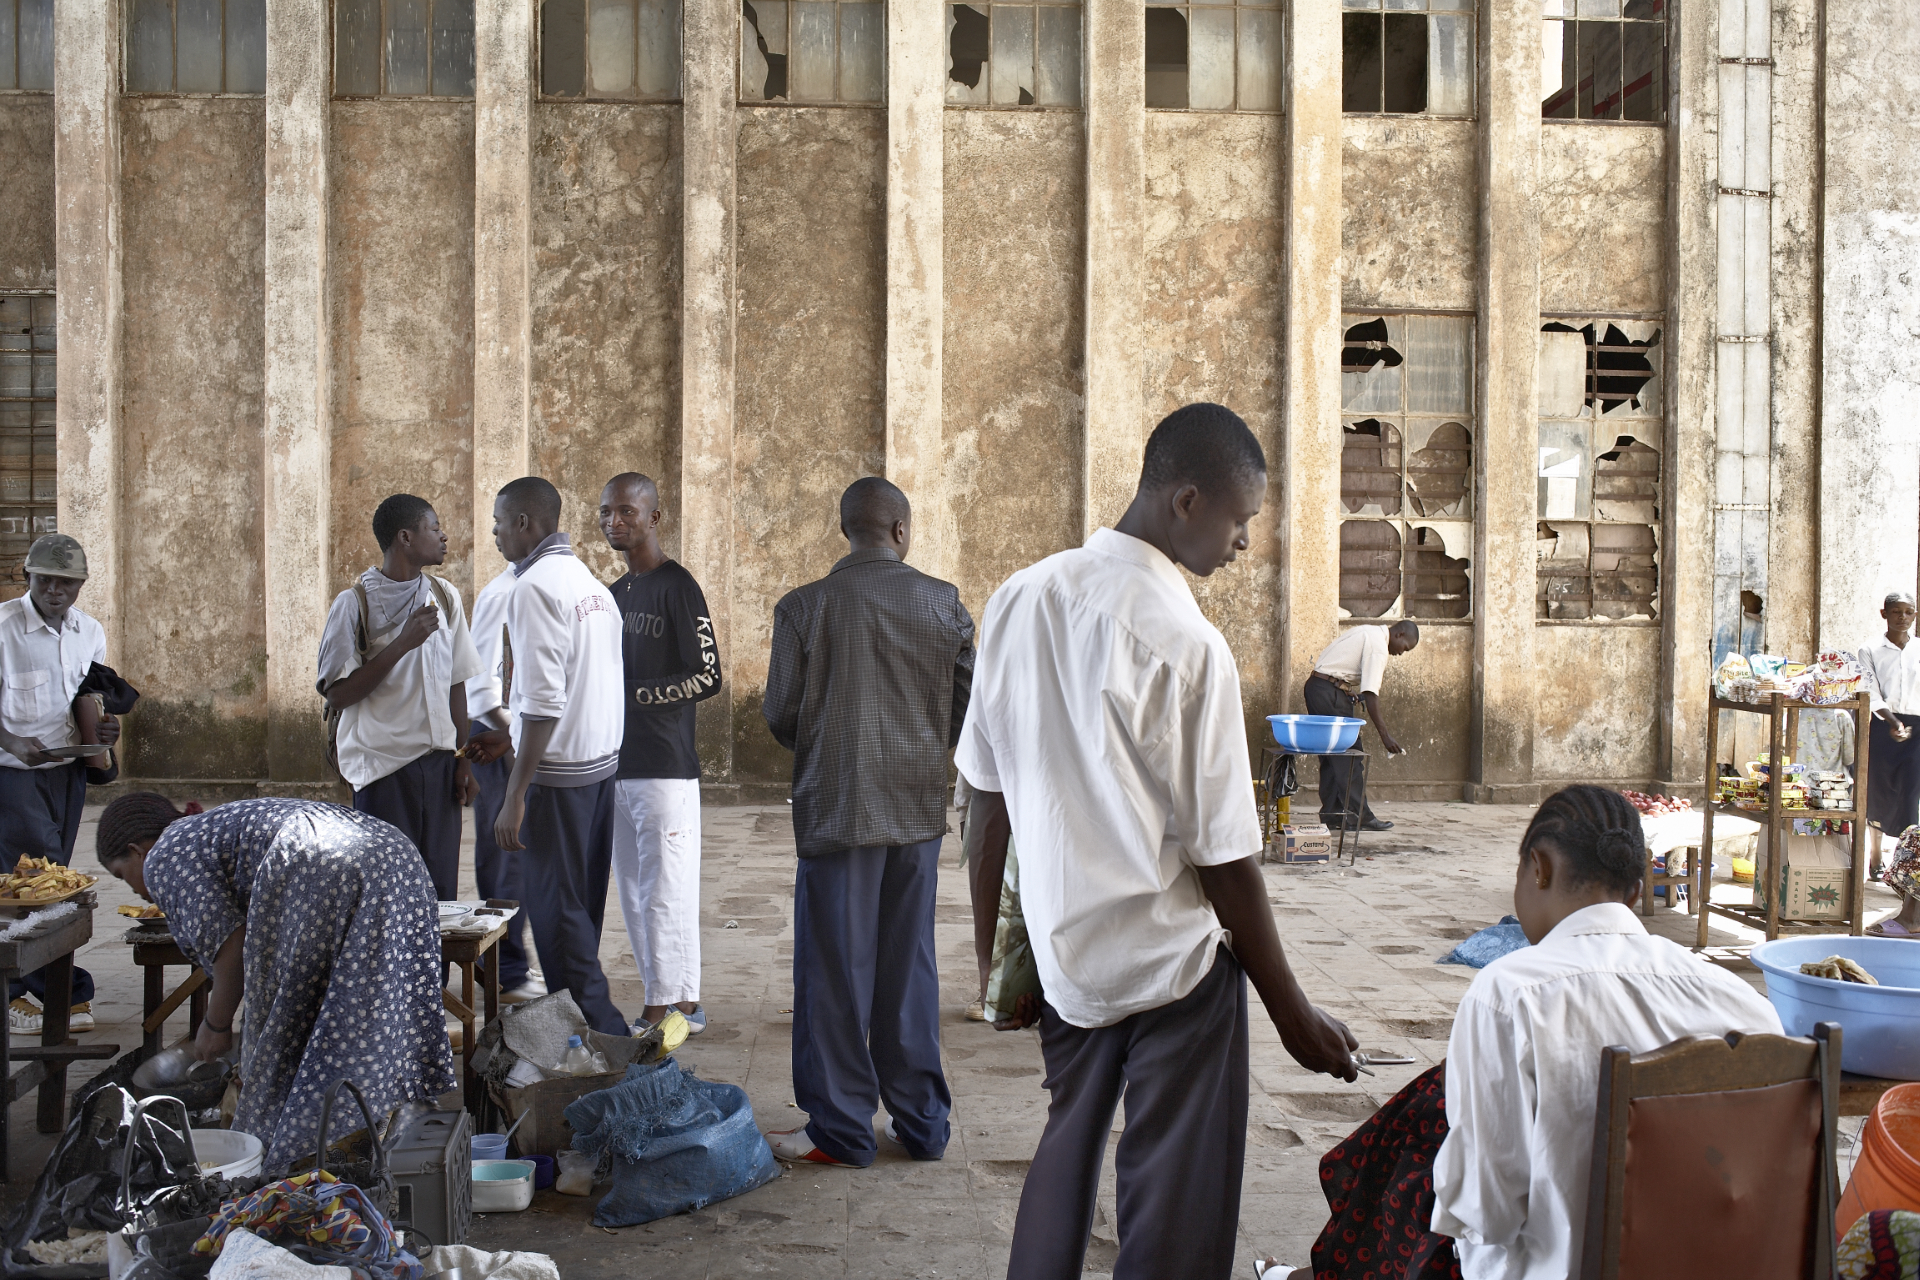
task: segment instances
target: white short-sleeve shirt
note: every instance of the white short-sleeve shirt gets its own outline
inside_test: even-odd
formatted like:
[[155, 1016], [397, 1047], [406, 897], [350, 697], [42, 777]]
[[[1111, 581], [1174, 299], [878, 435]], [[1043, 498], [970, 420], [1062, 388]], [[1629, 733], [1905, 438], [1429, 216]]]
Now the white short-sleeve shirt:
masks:
[[1858, 651], [1859, 664], [1872, 675], [1870, 691], [1873, 711], [1888, 709], [1902, 716], [1920, 715], [1920, 638], [1911, 638], [1905, 647], [1896, 646], [1883, 635]]
[[[69, 609], [64, 624], [56, 628], [43, 618], [29, 596], [23, 595], [0, 605], [0, 723], [9, 733], [38, 740], [46, 747], [75, 745], [79, 737], [71, 706], [93, 662], [105, 662], [104, 631], [99, 622], [76, 607]], [[0, 767], [26, 769], [17, 757], [0, 749]], [[35, 768], [69, 767], [73, 761], [58, 759]]]
[[479, 673], [467, 681], [466, 691], [469, 716], [477, 721], [482, 715], [498, 710], [506, 719], [507, 727], [512, 727], [512, 713], [504, 704], [503, 685], [505, 650], [503, 639], [509, 603], [515, 581], [513, 567], [509, 565], [477, 594], [472, 611], [471, 638], [480, 666]]
[[955, 764], [974, 789], [1004, 793], [1021, 864], [1022, 906], [1046, 999], [1065, 1021], [1083, 1028], [1104, 1026], [1183, 998], [1207, 975], [1224, 933], [1193, 868], [1253, 857], [1261, 847], [1236, 665], [1222, 634], [1202, 615], [1180, 570], [1161, 552], [1140, 539], [1102, 528], [1082, 548], [1056, 554], [1012, 576], [986, 607], [981, 650]]
[[1360, 692], [1379, 693], [1388, 656], [1388, 627], [1383, 625], [1362, 625], [1344, 629], [1337, 639], [1324, 649], [1315, 661], [1314, 670], [1343, 680], [1356, 686]]

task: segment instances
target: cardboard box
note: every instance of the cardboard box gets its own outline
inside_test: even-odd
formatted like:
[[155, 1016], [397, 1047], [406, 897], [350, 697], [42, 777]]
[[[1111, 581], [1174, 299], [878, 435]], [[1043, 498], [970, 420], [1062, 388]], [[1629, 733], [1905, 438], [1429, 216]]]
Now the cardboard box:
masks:
[[1327, 863], [1332, 856], [1334, 844], [1329, 828], [1323, 824], [1289, 824], [1281, 828], [1281, 842], [1282, 862], [1290, 864]]
[[627, 1064], [642, 1042], [588, 1031], [588, 1044], [606, 1054], [610, 1063], [621, 1064], [613, 1071], [593, 1075], [550, 1078], [524, 1087], [492, 1089], [494, 1099], [507, 1113], [509, 1126], [525, 1117], [513, 1136], [512, 1147], [522, 1156], [537, 1154], [552, 1156], [571, 1147], [573, 1132], [564, 1115], [565, 1107], [584, 1095], [618, 1085], [625, 1077]]
[[1850, 835], [1785, 835], [1783, 858], [1776, 863], [1772, 851], [1771, 831], [1763, 827], [1758, 836], [1759, 872], [1756, 876], [1756, 900], [1764, 906], [1773, 892], [1779, 892], [1782, 919], [1825, 921], [1849, 919], [1852, 905], [1852, 856]]

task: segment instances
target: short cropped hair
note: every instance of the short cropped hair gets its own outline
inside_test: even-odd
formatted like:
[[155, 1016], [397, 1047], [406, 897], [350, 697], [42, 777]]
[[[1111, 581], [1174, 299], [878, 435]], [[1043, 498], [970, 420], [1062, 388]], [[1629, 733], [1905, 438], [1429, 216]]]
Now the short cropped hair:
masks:
[[1905, 604], [1911, 606], [1915, 605], [1915, 597], [1910, 593], [1897, 590], [1888, 594], [1883, 601], [1883, 609], [1892, 607], [1897, 604]]
[[389, 496], [377, 508], [372, 517], [372, 528], [378, 547], [383, 553], [390, 549], [399, 532], [416, 528], [433, 509], [427, 501], [414, 495], [401, 493]]
[[1229, 409], [1214, 403], [1195, 403], [1176, 410], [1157, 424], [1146, 445], [1140, 481], [1141, 490], [1155, 490], [1171, 485], [1191, 483], [1211, 497], [1266, 475], [1267, 465], [1262, 446], [1241, 417]]
[[506, 501], [509, 511], [524, 513], [538, 521], [558, 523], [562, 507], [560, 494], [550, 482], [541, 477], [529, 476], [511, 481], [499, 491], [498, 497]]
[[840, 517], [843, 530], [848, 534], [863, 533], [873, 535], [886, 535], [896, 522], [911, 520], [911, 510], [908, 498], [898, 487], [881, 477], [869, 476], [856, 481], [845, 490], [840, 501]]
[[1416, 623], [1409, 619], [1402, 619], [1392, 625], [1389, 631], [1398, 633], [1406, 637], [1410, 646], [1417, 646], [1420, 638], [1420, 630]]
[[652, 496], [657, 506], [659, 497], [658, 486], [652, 478], [642, 473], [629, 471], [612, 476], [602, 488], [609, 489], [631, 485], [637, 486]]

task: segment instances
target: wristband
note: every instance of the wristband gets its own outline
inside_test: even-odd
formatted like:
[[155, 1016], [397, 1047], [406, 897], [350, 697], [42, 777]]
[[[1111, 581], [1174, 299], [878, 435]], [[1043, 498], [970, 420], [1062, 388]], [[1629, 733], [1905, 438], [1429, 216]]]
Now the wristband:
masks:
[[212, 1022], [211, 1018], [203, 1018], [203, 1026], [213, 1031], [217, 1034], [231, 1034], [232, 1030], [232, 1024], [222, 1027]]

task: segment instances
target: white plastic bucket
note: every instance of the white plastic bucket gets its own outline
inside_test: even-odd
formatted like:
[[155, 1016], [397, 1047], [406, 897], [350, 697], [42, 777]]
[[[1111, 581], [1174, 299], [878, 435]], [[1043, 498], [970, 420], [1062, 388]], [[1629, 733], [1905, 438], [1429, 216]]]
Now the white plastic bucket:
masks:
[[238, 1130], [194, 1129], [191, 1134], [195, 1155], [201, 1165], [203, 1176], [229, 1178], [258, 1176], [262, 1171], [264, 1150], [261, 1140], [255, 1136]]
[[528, 1160], [485, 1160], [474, 1162], [472, 1176], [472, 1207], [475, 1212], [512, 1212], [526, 1210], [533, 1199], [535, 1166]]

